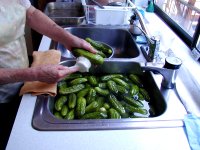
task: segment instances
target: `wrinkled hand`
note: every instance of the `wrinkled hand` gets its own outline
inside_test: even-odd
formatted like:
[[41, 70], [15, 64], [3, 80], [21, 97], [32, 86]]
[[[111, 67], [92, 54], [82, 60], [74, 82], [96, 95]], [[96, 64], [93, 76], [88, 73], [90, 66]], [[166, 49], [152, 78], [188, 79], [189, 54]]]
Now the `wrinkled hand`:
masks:
[[98, 52], [89, 44], [91, 43], [89, 43], [83, 39], [80, 38], [71, 34], [68, 42], [68, 39], [64, 44], [65, 48], [69, 50], [71, 50], [73, 47], [86, 49], [87, 50], [93, 53], [94, 53]]
[[77, 71], [78, 71], [78, 68], [71, 68], [60, 65], [45, 65], [43, 66], [31, 68], [35, 70], [36, 80], [39, 81], [49, 83], [55, 83], [59, 81], [68, 75]]

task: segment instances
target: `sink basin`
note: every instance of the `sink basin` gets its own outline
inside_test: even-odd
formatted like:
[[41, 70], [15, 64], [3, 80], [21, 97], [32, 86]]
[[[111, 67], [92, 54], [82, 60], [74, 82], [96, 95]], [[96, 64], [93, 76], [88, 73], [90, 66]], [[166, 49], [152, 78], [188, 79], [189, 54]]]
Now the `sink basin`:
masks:
[[[77, 119], [73, 120], [58, 119], [53, 115], [53, 111], [55, 98], [48, 96], [41, 96], [43, 95], [37, 97], [36, 105], [34, 111], [32, 122], [33, 127], [38, 130], [89, 130], [124, 129], [143, 128], [172, 127], [183, 126], [182, 120], [178, 117], [181, 112], [182, 116], [182, 111], [178, 107], [176, 103], [176, 97], [171, 97], [172, 102], [169, 101], [169, 93], [172, 90], [164, 89], [159, 89], [153, 77], [151, 72], [144, 72], [140, 66], [140, 64], [136, 62], [119, 60], [113, 60], [105, 60], [104, 64], [100, 66], [92, 66], [89, 72], [93, 74], [106, 73], [137, 73], [141, 78], [144, 84], [144, 88], [148, 91], [150, 98], [149, 106], [154, 109], [154, 113], [150, 113], [150, 116], [146, 118], [133, 118], [111, 119], [89, 119], [81, 120]], [[75, 64], [75, 60], [68, 60], [61, 63], [66, 66], [71, 66]]]
[[[114, 51], [114, 54], [110, 57], [113, 58], [138, 58], [139, 55], [140, 57], [140, 52], [136, 44], [134, 39], [128, 30], [124, 29], [117, 28], [95, 27], [97, 26], [93, 27], [72, 27], [64, 28], [67, 30], [74, 35], [75, 35], [83, 39], [87, 38], [88, 37], [94, 40], [98, 41], [103, 42], [111, 46]], [[62, 56], [66, 58], [74, 58], [74, 56], [67, 50], [65, 48], [62, 44], [53, 42], [52, 46], [54, 47], [50, 47], [60, 50], [62, 52]]]

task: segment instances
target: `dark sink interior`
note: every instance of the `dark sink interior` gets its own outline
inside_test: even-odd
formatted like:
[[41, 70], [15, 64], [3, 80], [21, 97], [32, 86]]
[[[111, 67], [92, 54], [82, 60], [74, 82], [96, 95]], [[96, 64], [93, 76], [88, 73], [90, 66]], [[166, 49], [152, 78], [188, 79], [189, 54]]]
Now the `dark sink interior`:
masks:
[[[150, 109], [150, 114], [148, 117], [136, 118], [109, 119], [89, 119], [81, 120], [77, 119], [73, 120], [60, 119], [56, 118], [53, 114], [54, 103], [55, 101], [55, 97], [45, 96], [38, 96], [33, 117], [32, 124], [35, 129], [40, 130], [96, 130], [115, 129], [119, 129], [142, 128], [151, 128], [158, 124], [153, 123], [153, 126], [151, 123], [159, 120], [159, 118], [166, 112], [167, 106], [165, 99], [156, 84], [150, 72], [143, 72], [138, 63], [132, 62], [126, 62], [119, 60], [106, 60], [102, 66], [94, 66], [90, 69], [90, 73], [94, 74], [105, 73], [137, 73], [141, 78], [144, 84], [144, 88], [149, 92], [150, 100], [147, 104]], [[75, 60], [69, 60], [61, 63], [62, 65], [71, 66], [75, 64]]]
[[[111, 58], [134, 58], [138, 57], [140, 53], [138, 48], [131, 34], [125, 29], [108, 28], [96, 27], [70, 27], [65, 29], [69, 31], [69, 32], [83, 39], [87, 38], [88, 37], [94, 40], [98, 41], [103, 42], [111, 46], [114, 51], [114, 53]], [[74, 56], [67, 50], [65, 48], [62, 44], [58, 43], [54, 44], [54, 48], [59, 50], [62, 52], [62, 56], [66, 58], [74, 58]]]

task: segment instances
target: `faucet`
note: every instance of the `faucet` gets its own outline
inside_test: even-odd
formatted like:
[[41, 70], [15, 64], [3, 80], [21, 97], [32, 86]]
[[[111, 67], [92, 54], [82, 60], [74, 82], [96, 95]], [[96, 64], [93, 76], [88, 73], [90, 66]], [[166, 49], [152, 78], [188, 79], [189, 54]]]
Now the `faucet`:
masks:
[[[136, 32], [134, 31], [138, 32], [138, 30], [135, 30], [133, 29], [134, 27], [139, 29], [143, 34], [146, 37], [149, 48], [148, 54], [149, 60], [153, 61], [155, 54], [155, 53], [157, 46], [157, 39], [153, 36], [151, 37], [147, 28], [144, 22], [143, 16], [141, 14], [138, 10], [136, 6], [129, 0], [127, 0], [129, 4], [130, 4], [133, 9], [134, 12], [133, 17], [132, 15], [129, 21], [130, 21], [130, 25], [132, 25], [132, 30], [130, 27], [130, 32], [134, 34], [133, 32]], [[133, 28], [133, 23], [135, 19], [136, 21], [136, 17], [137, 15], [141, 28], [135, 24]]]
[[162, 87], [169, 89], [170, 89], [174, 88], [175, 84], [175, 80], [177, 76], [178, 71], [182, 63], [181, 59], [180, 59], [177, 57], [168, 57], [165, 59], [165, 63], [163, 67], [163, 68], [156, 67], [152, 66], [152, 62], [149, 63], [149, 62], [144, 65], [146, 66], [142, 66], [142, 69], [145, 71], [153, 71], [154, 73], [158, 73], [162, 75], [163, 77], [162, 84], [161, 82]]

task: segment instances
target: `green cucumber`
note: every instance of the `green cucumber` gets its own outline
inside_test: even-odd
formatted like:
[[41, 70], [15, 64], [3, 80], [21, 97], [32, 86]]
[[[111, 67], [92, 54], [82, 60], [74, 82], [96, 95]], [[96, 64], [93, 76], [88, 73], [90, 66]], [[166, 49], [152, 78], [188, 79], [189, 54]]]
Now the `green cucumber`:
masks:
[[77, 98], [75, 93], [70, 93], [68, 97], [68, 107], [71, 109], [75, 108], [76, 104], [76, 100]]
[[76, 112], [78, 114], [76, 114], [78, 118], [80, 118], [85, 114], [86, 104], [86, 99], [82, 97], [80, 97], [77, 99]]
[[81, 77], [83, 78], [78, 78], [74, 79], [69, 82], [71, 84], [69, 85], [74, 85], [83, 83], [88, 81], [87, 78]]
[[110, 80], [108, 80], [107, 83], [108, 89], [112, 92], [117, 94], [118, 93], [118, 89], [116, 83], [114, 81]]
[[59, 90], [59, 94], [64, 95], [71, 93], [74, 93], [79, 91], [85, 88], [85, 85], [83, 84], [76, 84], [78, 85], [74, 85], [66, 88], [60, 88]]
[[101, 95], [104, 96], [110, 95], [108, 94], [110, 93], [109, 90], [105, 89], [102, 89], [98, 87], [95, 87], [96, 92]]
[[88, 93], [87, 97], [86, 98], [87, 105], [91, 103], [95, 100], [96, 96], [96, 90], [92, 88], [91, 88]]
[[105, 59], [101, 56], [97, 54], [92, 53], [86, 50], [78, 48], [76, 48], [72, 50], [73, 54], [76, 56], [83, 56], [87, 58], [91, 61], [91, 63], [99, 65], [103, 64], [104, 60]]
[[91, 39], [92, 38], [86, 38], [85, 40], [89, 43], [95, 48], [100, 51], [102, 51], [109, 54], [112, 54], [112, 49], [111, 49], [103, 44]]
[[112, 119], [121, 119], [121, 117], [117, 110], [113, 109], [115, 108], [110, 108], [108, 112], [109, 118]]
[[57, 99], [56, 99], [54, 107], [55, 107], [55, 110], [60, 111], [61, 111], [61, 110], [63, 106], [67, 101], [67, 97], [65, 96], [61, 96]]
[[109, 101], [113, 108], [117, 110], [121, 115], [125, 114], [125, 110], [123, 106], [122, 105], [113, 94], [111, 94], [108, 96], [109, 100]]
[[82, 116], [81, 119], [106, 119], [107, 117], [107, 113], [103, 112], [91, 112], [93, 113], [89, 113]]

